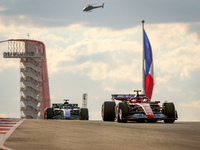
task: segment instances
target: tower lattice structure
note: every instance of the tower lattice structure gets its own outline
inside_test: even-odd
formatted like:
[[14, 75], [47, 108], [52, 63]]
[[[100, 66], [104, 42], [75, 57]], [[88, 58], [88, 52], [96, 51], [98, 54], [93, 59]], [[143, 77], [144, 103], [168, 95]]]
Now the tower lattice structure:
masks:
[[48, 75], [47, 64], [45, 47], [44, 43], [40, 41], [25, 39], [9, 39], [11, 40], [1, 41], [2, 42], [8, 42], [8, 52], [4, 52], [3, 55], [4, 58], [20, 58], [20, 106], [21, 118], [34, 119], [40, 119], [44, 117], [44, 110], [48, 107], [50, 107], [50, 99], [49, 86]]

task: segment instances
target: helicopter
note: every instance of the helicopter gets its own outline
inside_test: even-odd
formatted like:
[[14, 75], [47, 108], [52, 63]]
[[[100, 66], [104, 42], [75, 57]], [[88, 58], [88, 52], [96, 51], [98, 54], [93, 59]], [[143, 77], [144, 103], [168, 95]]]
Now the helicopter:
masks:
[[102, 7], [103, 9], [104, 7], [104, 3], [101, 5], [97, 6], [93, 6], [89, 4], [88, 6], [83, 8], [83, 11], [91, 11], [93, 9]]

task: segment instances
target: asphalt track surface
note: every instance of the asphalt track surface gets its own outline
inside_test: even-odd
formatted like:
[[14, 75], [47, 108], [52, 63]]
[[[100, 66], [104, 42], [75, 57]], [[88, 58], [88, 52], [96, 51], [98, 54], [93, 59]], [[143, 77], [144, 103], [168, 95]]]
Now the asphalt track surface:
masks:
[[162, 122], [154, 123], [137, 123], [133, 122], [127, 123], [107, 122], [99, 121], [92, 121], [70, 120], [25, 120], [13, 133], [6, 141], [3, 146], [17, 150], [36, 150], [45, 149], [52, 150], [60, 150], [64, 149], [69, 150], [113, 150], [111, 149], [120, 150], [129, 150], [138, 149], [136, 150], [145, 149], [151, 150], [170, 149], [180, 149], [193, 150], [200, 149], [200, 122], [177, 122], [173, 124], [166, 124]]

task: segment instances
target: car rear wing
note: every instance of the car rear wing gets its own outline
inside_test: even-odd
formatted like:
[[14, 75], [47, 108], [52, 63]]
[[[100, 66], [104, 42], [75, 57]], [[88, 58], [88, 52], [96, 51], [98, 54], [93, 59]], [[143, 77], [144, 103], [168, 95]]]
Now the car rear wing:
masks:
[[72, 107], [78, 107], [78, 104], [67, 104], [70, 105]]
[[114, 100], [114, 99], [116, 100], [129, 101], [127, 100], [135, 97], [135, 94], [112, 94], [111, 97], [112, 95], [112, 100]]
[[61, 104], [62, 106], [62, 103], [53, 103], [52, 106], [52, 108], [59, 108]]

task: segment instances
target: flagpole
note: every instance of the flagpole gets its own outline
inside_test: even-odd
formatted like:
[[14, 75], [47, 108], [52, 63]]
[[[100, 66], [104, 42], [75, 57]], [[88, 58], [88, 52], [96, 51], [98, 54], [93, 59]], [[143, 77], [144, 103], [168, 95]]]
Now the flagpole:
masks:
[[145, 79], [144, 66], [144, 26], [145, 20], [140, 21], [142, 22], [142, 27], [143, 41], [143, 46], [142, 59], [142, 79], [143, 77], [142, 82], [143, 93], [146, 94], [145, 89]]

